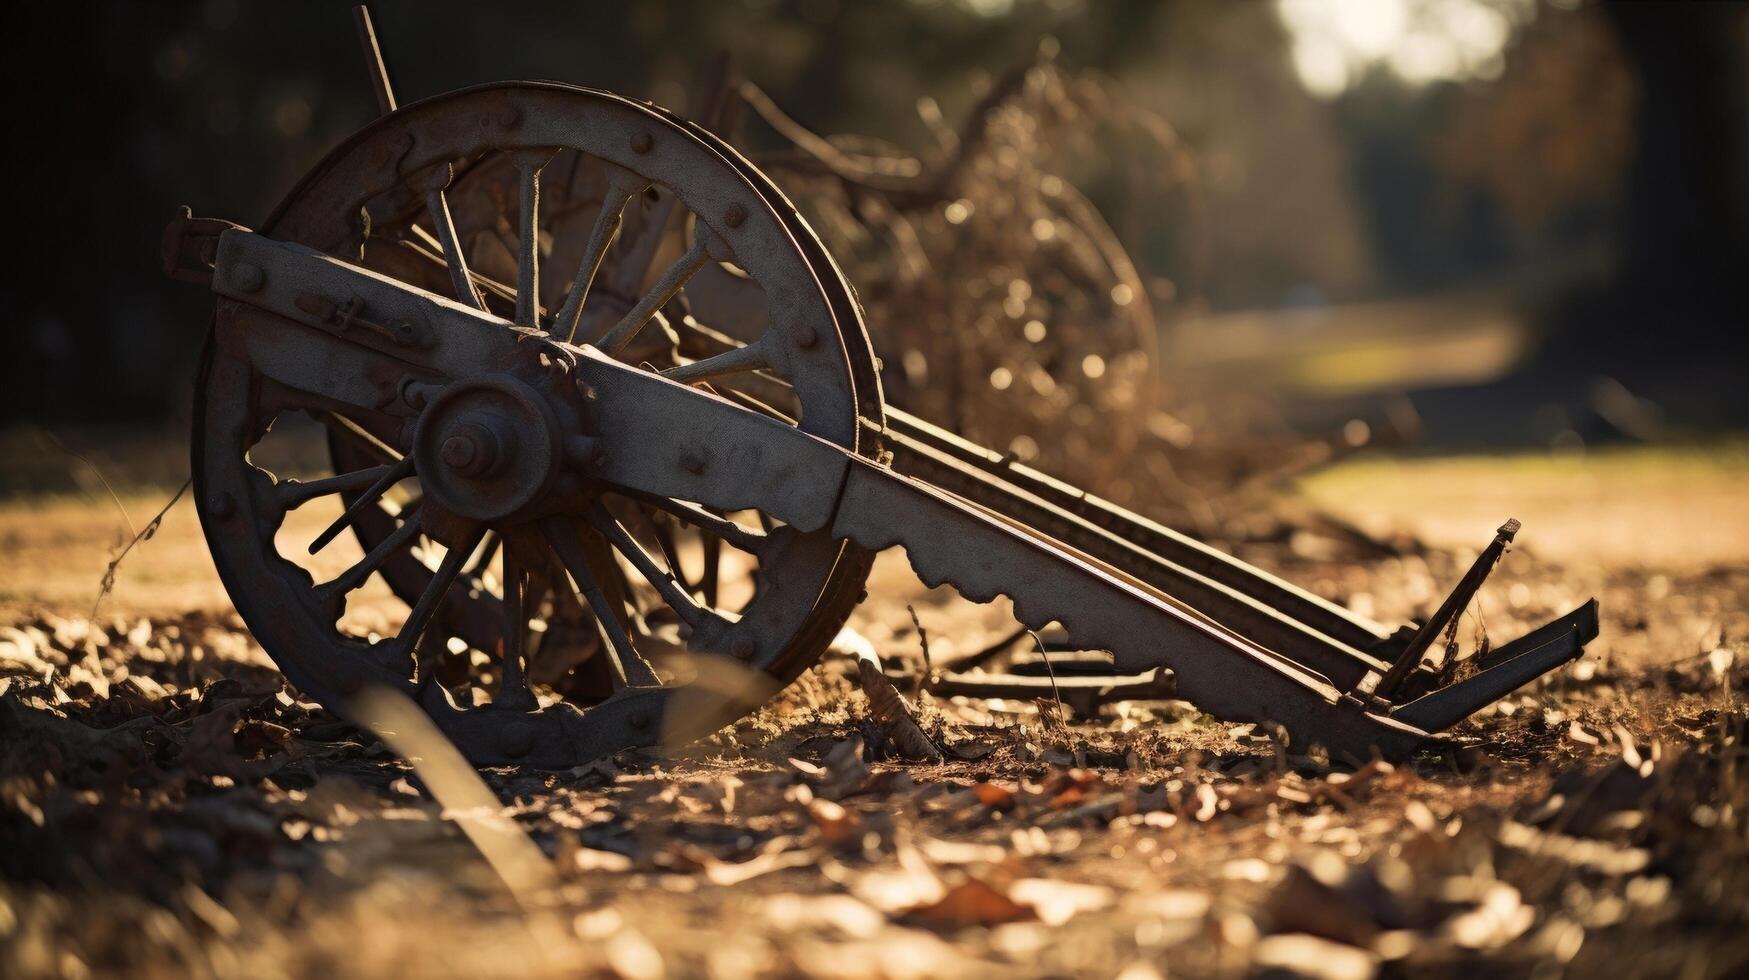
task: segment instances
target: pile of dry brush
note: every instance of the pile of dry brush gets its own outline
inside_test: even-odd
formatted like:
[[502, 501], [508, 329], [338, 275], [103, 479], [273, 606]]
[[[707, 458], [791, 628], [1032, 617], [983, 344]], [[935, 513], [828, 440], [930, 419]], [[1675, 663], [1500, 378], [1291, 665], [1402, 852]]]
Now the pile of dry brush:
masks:
[[1252, 412], [1245, 423], [1223, 421], [1232, 407], [1188, 400], [1164, 379], [1160, 357], [1162, 332], [1185, 301], [1179, 283], [1137, 263], [1128, 244], [1079, 185], [1102, 184], [1117, 199], [1145, 203], [1146, 217], [1166, 223], [1177, 253], [1194, 254], [1199, 192], [1197, 159], [1164, 117], [1132, 100], [1110, 78], [1060, 68], [1047, 41], [1037, 60], [993, 80], [959, 128], [949, 127], [933, 100], [920, 100], [919, 112], [936, 141], [915, 152], [860, 135], [821, 137], [786, 115], [773, 99], [750, 82], [740, 84], [740, 100], [792, 147], [757, 159], [804, 211], [858, 290], [882, 365], [885, 390], [892, 403], [1147, 514], [1215, 537], [1243, 537], [1226, 521], [1259, 501], [1241, 492], [1327, 460], [1348, 447], [1341, 441], [1256, 429]]

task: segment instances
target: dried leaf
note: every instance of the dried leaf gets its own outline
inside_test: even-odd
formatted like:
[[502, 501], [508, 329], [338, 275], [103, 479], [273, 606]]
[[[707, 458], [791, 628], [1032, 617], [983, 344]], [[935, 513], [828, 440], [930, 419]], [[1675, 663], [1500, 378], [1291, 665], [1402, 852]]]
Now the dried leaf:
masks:
[[808, 806], [808, 813], [825, 844], [835, 848], [854, 843], [860, 845], [863, 833], [863, 824], [860, 818], [837, 803], [826, 799], [815, 799]]
[[1016, 799], [1012, 791], [988, 782], [982, 782], [972, 786], [972, 792], [976, 797], [979, 803], [994, 810], [1004, 811], [1012, 809], [1016, 804]]
[[902, 917], [907, 921], [948, 929], [976, 926], [989, 926], [1013, 922], [1031, 921], [1037, 918], [1036, 912], [1030, 907], [1017, 902], [985, 881], [969, 876], [948, 889], [938, 900], [909, 909]]

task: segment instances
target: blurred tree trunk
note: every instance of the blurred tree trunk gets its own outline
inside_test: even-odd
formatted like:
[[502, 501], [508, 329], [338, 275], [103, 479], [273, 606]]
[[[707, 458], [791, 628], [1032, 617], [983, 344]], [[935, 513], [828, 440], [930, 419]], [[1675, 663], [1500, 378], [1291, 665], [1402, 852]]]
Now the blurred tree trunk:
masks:
[[1722, 318], [1741, 322], [1746, 305], [1739, 278], [1749, 267], [1749, 5], [1686, 3], [1612, 3], [1605, 6], [1639, 78], [1641, 93], [1637, 123], [1637, 146], [1628, 183], [1622, 256], [1625, 293], [1659, 303], [1663, 325], [1640, 321], [1634, 327], [1663, 326], [1655, 332], [1668, 339], [1668, 329], [1708, 338], [1712, 354], [1724, 345], [1739, 355], [1749, 351], [1749, 331], [1717, 329]]

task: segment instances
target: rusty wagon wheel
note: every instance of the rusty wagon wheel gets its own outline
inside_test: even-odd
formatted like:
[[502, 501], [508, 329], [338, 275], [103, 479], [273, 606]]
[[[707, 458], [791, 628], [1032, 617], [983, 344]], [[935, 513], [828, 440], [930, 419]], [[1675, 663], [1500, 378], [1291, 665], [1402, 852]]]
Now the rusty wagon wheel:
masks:
[[[340, 409], [252, 368], [247, 311], [222, 303], [204, 364], [194, 440], [198, 506], [219, 570], [245, 619], [294, 684], [338, 707], [369, 681], [414, 693], [474, 761], [562, 766], [667, 734], [694, 735], [756, 704], [743, 693], [709, 695], [698, 681], [700, 657], [716, 655], [782, 684], [816, 661], [859, 597], [871, 556], [820, 531], [806, 534], [748, 513], [715, 513], [685, 501], [612, 492], [563, 468], [593, 450], [581, 427], [589, 396], [566, 381], [566, 350], [544, 338], [576, 339], [674, 379], [755, 403], [811, 434], [870, 456], [879, 452], [861, 420], [882, 417], [874, 362], [854, 299], [808, 230], [771, 183], [717, 139], [659, 110], [608, 94], [554, 83], [503, 83], [406, 105], [348, 140], [301, 182], [262, 231], [510, 319], [524, 335], [527, 361], [510, 372], [460, 379], [405, 378], [381, 413]], [[752, 344], [693, 361], [677, 352], [661, 311], [677, 314], [690, 276], [721, 264], [759, 287], [767, 300], [767, 328]], [[307, 414], [329, 427], [333, 475], [282, 481], [251, 461], [251, 451], [280, 417]], [[411, 608], [394, 635], [354, 636], [339, 626], [352, 597], [372, 576], [382, 576]], [[616, 233], [667, 207], [684, 216], [685, 248], [651, 278], [642, 274], [653, 253], [615, 245]], [[330, 494], [343, 504], [341, 516], [307, 542], [288, 540], [287, 513]], [[748, 585], [732, 595], [711, 570], [685, 574], [703, 542], [723, 544]], [[346, 529], [357, 535], [364, 555], [322, 582], [307, 567]], [[552, 700], [550, 687], [528, 685], [527, 664], [572, 671], [545, 678], [588, 709]], [[485, 273], [479, 242], [487, 232], [516, 260]], [[416, 331], [416, 326], [360, 323], [358, 329]], [[330, 317], [350, 330], [354, 313], [341, 306]], [[678, 691], [700, 697], [672, 711]], [[476, 690], [491, 687], [490, 703], [474, 704]]]

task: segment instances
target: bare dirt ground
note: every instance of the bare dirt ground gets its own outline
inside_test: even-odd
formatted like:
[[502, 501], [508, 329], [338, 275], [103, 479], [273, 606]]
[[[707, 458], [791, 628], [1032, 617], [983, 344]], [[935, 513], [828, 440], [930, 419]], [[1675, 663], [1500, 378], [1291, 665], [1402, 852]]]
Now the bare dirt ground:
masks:
[[[98, 583], [114, 550], [169, 492], [123, 492], [126, 521], [104, 493], [12, 499], [0, 512], [0, 973], [7, 976], [166, 975], [888, 975], [1444, 974], [1730, 976], [1749, 969], [1749, 857], [1739, 689], [1749, 674], [1749, 457], [1740, 446], [1561, 459], [1358, 461], [1304, 481], [1298, 496], [1374, 530], [1416, 534], [1434, 547], [1385, 555], [1310, 534], [1245, 549], [1245, 556], [1386, 622], [1425, 614], [1504, 516], [1524, 517], [1527, 529], [1463, 627], [1501, 641], [1596, 594], [1605, 629], [1581, 662], [1487, 711], [1463, 731], [1491, 748], [1474, 768], [1441, 756], [1350, 771], [1286, 753], [1250, 727], [1223, 725], [1178, 702], [1123, 703], [1066, 724], [1053, 704], [920, 701], [921, 722], [951, 756], [937, 765], [881, 757], [850, 662], [832, 658], [747, 721], [691, 748], [626, 755], [568, 772], [486, 771], [486, 806], [457, 801], [453, 773], [408, 767], [392, 748], [297, 698], [229, 610], [186, 502], [120, 567], [112, 594], [93, 612]], [[922, 666], [912, 605], [938, 663], [981, 646], [1011, 623], [1000, 603], [979, 608], [918, 584], [899, 555], [885, 555], [851, 624], [894, 666]]]

